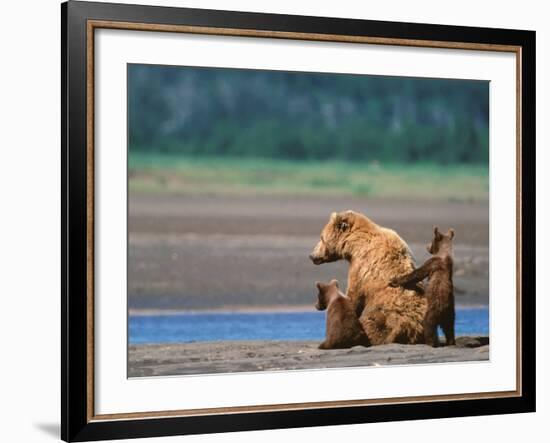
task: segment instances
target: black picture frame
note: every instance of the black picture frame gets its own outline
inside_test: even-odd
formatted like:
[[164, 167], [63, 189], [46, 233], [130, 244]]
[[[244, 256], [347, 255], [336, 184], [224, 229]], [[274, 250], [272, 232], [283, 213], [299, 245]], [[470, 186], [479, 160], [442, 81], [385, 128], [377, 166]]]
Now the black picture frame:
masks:
[[[82, 441], [208, 433], [346, 424], [529, 412], [535, 411], [535, 32], [528, 31], [298, 16], [70, 1], [61, 5], [62, 160], [61, 186], [62, 196], [62, 254], [61, 291], [62, 309], [61, 438], [66, 441]], [[486, 45], [507, 45], [517, 47], [521, 58], [521, 118], [519, 125], [521, 135], [518, 162], [521, 166], [518, 201], [521, 208], [521, 234], [518, 239], [521, 273], [520, 337], [519, 342], [521, 369], [520, 373], [521, 391], [519, 395], [487, 398], [337, 407], [271, 411], [255, 411], [224, 414], [95, 420], [90, 412], [90, 382], [89, 339], [94, 327], [89, 320], [89, 275], [94, 269], [90, 262], [90, 213], [88, 203], [90, 182], [87, 152], [89, 115], [88, 100], [87, 42], [88, 24], [90, 20], [161, 25], [178, 25], [245, 30], [375, 38], [447, 43], [457, 42]]]

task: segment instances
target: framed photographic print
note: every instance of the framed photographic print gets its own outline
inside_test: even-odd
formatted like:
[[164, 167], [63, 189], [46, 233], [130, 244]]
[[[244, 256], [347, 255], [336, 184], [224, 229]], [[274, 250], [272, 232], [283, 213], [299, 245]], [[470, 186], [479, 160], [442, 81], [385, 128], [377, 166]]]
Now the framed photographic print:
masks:
[[68, 1], [62, 10], [62, 439], [76, 441], [313, 426], [535, 411], [535, 32], [524, 31]]

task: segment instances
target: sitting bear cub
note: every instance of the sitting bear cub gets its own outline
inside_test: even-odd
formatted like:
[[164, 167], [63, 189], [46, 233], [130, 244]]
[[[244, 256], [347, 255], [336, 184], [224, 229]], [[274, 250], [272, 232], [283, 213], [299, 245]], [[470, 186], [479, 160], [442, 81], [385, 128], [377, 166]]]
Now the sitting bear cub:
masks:
[[356, 314], [351, 300], [339, 291], [337, 280], [332, 279], [328, 284], [316, 282], [318, 290], [318, 300], [316, 306], [317, 310], [327, 310], [326, 329], [326, 339], [320, 344], [319, 349], [335, 349], [350, 348], [357, 345], [370, 346], [370, 342], [362, 327]]
[[452, 240], [454, 236], [454, 230], [450, 229], [446, 234], [439, 233], [438, 227], [434, 227], [433, 241], [428, 245], [427, 250], [432, 256], [419, 268], [403, 276], [390, 280], [390, 286], [404, 286], [416, 283], [428, 277], [428, 283], [425, 292], [427, 299], [427, 308], [423, 323], [425, 343], [434, 347], [439, 345], [437, 330], [438, 325], [442, 327], [446, 340], [446, 345], [455, 345], [454, 325], [455, 321], [455, 308], [453, 288], [453, 269]]

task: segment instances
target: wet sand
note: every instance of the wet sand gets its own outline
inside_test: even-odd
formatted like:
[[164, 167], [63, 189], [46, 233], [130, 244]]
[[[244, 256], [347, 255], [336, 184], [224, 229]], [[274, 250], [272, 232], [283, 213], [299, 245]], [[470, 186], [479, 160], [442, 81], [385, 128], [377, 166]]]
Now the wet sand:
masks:
[[319, 342], [303, 341], [282, 342], [276, 341], [262, 341], [214, 342], [179, 344], [149, 345], [130, 346], [128, 376], [133, 377], [201, 374], [333, 368], [442, 363], [472, 361], [485, 361], [489, 359], [488, 337], [458, 337], [456, 346], [433, 348], [426, 345], [406, 345], [392, 344], [366, 348], [358, 346], [350, 349], [332, 350], [318, 350]]

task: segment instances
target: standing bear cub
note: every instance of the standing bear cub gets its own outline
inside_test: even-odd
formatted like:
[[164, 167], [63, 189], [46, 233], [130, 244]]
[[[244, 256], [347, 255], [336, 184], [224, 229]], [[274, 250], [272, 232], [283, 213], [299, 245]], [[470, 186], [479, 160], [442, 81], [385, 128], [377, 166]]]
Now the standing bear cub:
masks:
[[455, 333], [454, 329], [455, 317], [455, 308], [453, 288], [453, 269], [452, 240], [454, 236], [454, 230], [450, 228], [446, 234], [439, 233], [437, 225], [434, 229], [432, 242], [428, 245], [427, 250], [432, 256], [419, 268], [403, 276], [395, 278], [390, 281], [390, 286], [405, 286], [416, 283], [428, 277], [428, 284], [425, 292], [427, 299], [427, 308], [423, 323], [425, 343], [434, 347], [439, 345], [437, 327], [441, 326], [445, 335], [447, 345], [455, 345]]
[[319, 349], [335, 349], [350, 348], [357, 345], [370, 346], [370, 342], [362, 327], [356, 314], [351, 300], [339, 291], [337, 280], [332, 279], [328, 284], [316, 282], [318, 290], [318, 300], [316, 304], [316, 310], [327, 310], [326, 329], [326, 339], [319, 345]]

